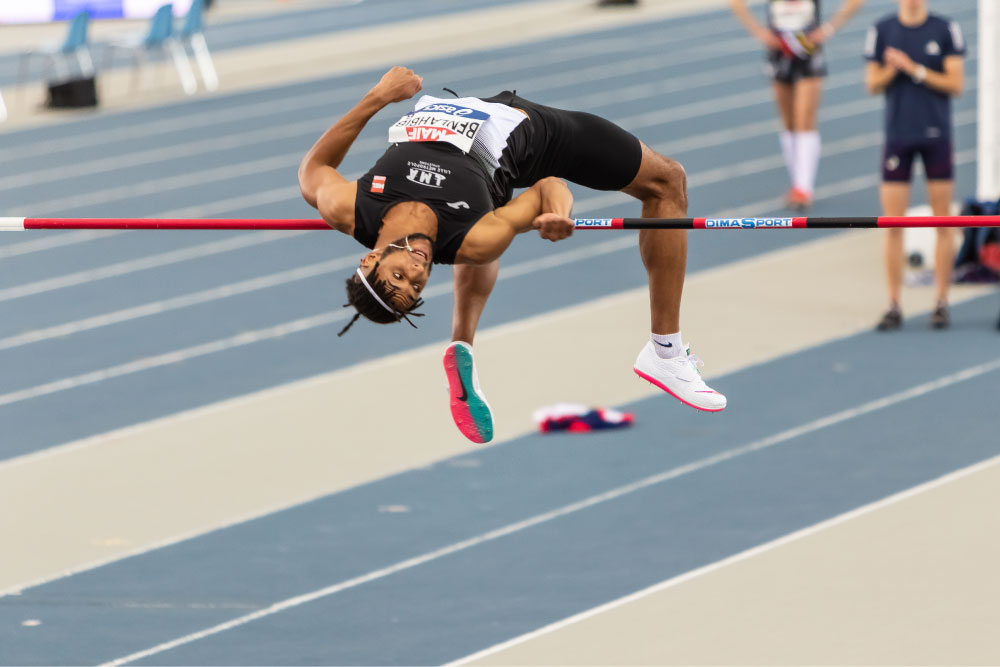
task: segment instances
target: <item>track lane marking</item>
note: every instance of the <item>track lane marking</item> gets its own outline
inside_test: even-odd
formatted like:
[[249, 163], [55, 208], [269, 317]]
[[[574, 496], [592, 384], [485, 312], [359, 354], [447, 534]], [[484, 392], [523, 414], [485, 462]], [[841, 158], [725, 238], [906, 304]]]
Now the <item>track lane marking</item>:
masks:
[[0, 350], [7, 349], [72, 335], [78, 333], [192, 306], [245, 294], [323, 275], [356, 265], [358, 259], [356, 255], [347, 256], [243, 280], [212, 288], [143, 304], [43, 328], [33, 330], [0, 339]]
[[247, 248], [287, 238], [292, 238], [306, 232], [281, 232], [277, 233], [256, 232], [243, 234], [233, 237], [103, 266], [2, 289], [0, 289], [0, 302], [8, 301], [96, 281], [174, 264], [195, 259]]
[[[0, 395], [0, 407], [156, 368], [285, 336], [338, 322], [348, 318], [353, 313], [338, 309], [246, 332], [204, 343], [69, 377]], [[560, 253], [511, 265], [500, 270], [498, 281], [532, 273], [614, 252], [637, 245], [635, 234]], [[453, 293], [452, 283], [441, 283], [424, 289], [422, 296], [426, 300]]]
[[[350, 314], [340, 310], [310, 316], [165, 353], [149, 356], [130, 362], [6, 393], [0, 395], [0, 406], [7, 405], [160, 367], [331, 324], [345, 319]], [[550, 256], [518, 263], [501, 270], [498, 280], [513, 276], [545, 270], [552, 267], [622, 250], [637, 244], [636, 235], [591, 245]], [[815, 201], [869, 188], [880, 181], [880, 175], [872, 174], [818, 188], [815, 194]], [[452, 293], [453, 286], [449, 283], [430, 286], [424, 292], [425, 300]], [[777, 197], [747, 207], [765, 213], [784, 205], [783, 198]], [[592, 204], [603, 206], [629, 197], [619, 192], [592, 198]], [[955, 165], [960, 166], [975, 160], [977, 152], [975, 148], [957, 152], [955, 156]], [[577, 206], [579, 212], [587, 212], [587, 206]], [[0, 301], [4, 301], [1, 289]], [[724, 216], [728, 211], [716, 215]]]
[[[279, 99], [242, 105], [243, 99], [233, 100], [233, 106], [207, 110], [192, 109], [191, 113], [182, 113], [191, 107], [184, 104], [176, 105], [182, 115], [160, 120], [150, 121], [145, 118], [135, 118], [135, 122], [130, 124], [119, 123], [116, 128], [80, 134], [68, 138], [37, 142], [29, 146], [5, 149], [4, 157], [8, 159], [24, 159], [102, 145], [108, 142], [129, 139], [144, 139], [165, 134], [221, 124], [227, 124], [233, 121], [264, 117], [306, 108], [328, 106], [333, 103], [357, 101], [357, 90], [333, 93], [306, 93], [283, 97]], [[537, 53], [498, 59], [477, 64], [477, 77], [469, 77], [467, 63], [460, 66], [449, 65], [424, 72], [426, 76], [442, 80], [471, 80], [485, 75], [502, 74], [517, 68], [536, 67], [539, 61]], [[577, 47], [564, 45], [549, 63], [572, 62], [578, 59], [581, 53], [592, 53], [597, 49], [602, 53], [634, 51], [634, 42], [628, 44], [618, 37], [591, 41]], [[692, 40], [743, 29], [727, 18], [702, 21], [706, 30], [688, 34]], [[320, 77], [319, 80], [349, 76], [359, 72], [349, 72]], [[126, 111], [116, 116], [136, 115], [136, 111]], [[230, 97], [244, 97], [246, 93], [233, 93]], [[495, 51], [497, 46], [486, 50]]]
[[[188, 248], [88, 270], [15, 286], [0, 290], [0, 302], [12, 299], [126, 274], [136, 270], [161, 267], [173, 263], [169, 256], [182, 258], [175, 261], [183, 261], [202, 252], [214, 253], [210, 247], [193, 246]], [[271, 203], [299, 196], [297, 187], [284, 186], [276, 189], [231, 198], [212, 204], [191, 206], [162, 213], [160, 217], [187, 217], [191, 215], [212, 215], [230, 210], [244, 208], [263, 203]], [[738, 177], [755, 175], [764, 169], [780, 169], [784, 164], [779, 154], [688, 175], [690, 189]], [[881, 133], [865, 133], [827, 143], [824, 147], [824, 155], [834, 155], [868, 148], [879, 140]], [[586, 198], [577, 203], [576, 209], [580, 212], [631, 200], [620, 193], [609, 193]], [[683, 152], [678, 144], [682, 143], [694, 150], [694, 141], [700, 139], [701, 135], [677, 141], [670, 141], [652, 146], [655, 150], [669, 152], [677, 155]], [[976, 109], [957, 112], [954, 117], [954, 128], [975, 124]], [[300, 155], [296, 153], [264, 159], [267, 164], [272, 165], [283, 160], [288, 167], [299, 161]], [[200, 178], [215, 178], [221, 174], [216, 173], [206, 176], [187, 174], [177, 179], [177, 183], [198, 184]], [[872, 110], [853, 101], [849, 107], [864, 113]], [[286, 236], [272, 235], [252, 245], [289, 237], [287, 232]], [[704, 137], [712, 141], [713, 133], [704, 133]], [[244, 163], [244, 167], [253, 167], [257, 163]], [[234, 249], [238, 249], [238, 243], [234, 240]], [[357, 174], [350, 174], [349, 178], [356, 178]], [[128, 187], [116, 189], [125, 192]], [[80, 240], [91, 240], [88, 236]], [[225, 171], [216, 169], [211, 172]], [[213, 242], [203, 246], [212, 246]]]
[[882, 509], [899, 503], [942, 486], [955, 482], [1000, 465], [1000, 456], [996, 456], [870, 503], [707, 565], [684, 573], [604, 604], [574, 615], [448, 663], [444, 667], [471, 664], [479, 660], [615, 609], [740, 562], [747, 560]]
[[[109, 667], [137, 661], [226, 631], [246, 624], [430, 562], [636, 492], [759, 451], [764, 450], [821, 430], [995, 371], [1000, 369], [1000, 356], [992, 360], [827, 416], [749, 443], [662, 472], [558, 508], [393, 564], [312, 592], [286, 599], [259, 610], [213, 626], [104, 663], [100, 667]], [[863, 514], [996, 464], [1000, 461], [1000, 456], [866, 506], [727, 559], [742, 559]], [[699, 575], [722, 566], [717, 563], [657, 585], [663, 588], [670, 582]]]

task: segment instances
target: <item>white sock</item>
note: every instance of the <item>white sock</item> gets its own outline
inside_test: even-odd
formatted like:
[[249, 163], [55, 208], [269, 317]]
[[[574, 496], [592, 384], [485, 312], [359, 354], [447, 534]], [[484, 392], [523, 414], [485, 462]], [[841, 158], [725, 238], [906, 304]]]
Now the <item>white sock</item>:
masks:
[[670, 334], [659, 334], [651, 333], [651, 339], [654, 344], [654, 348], [658, 357], [666, 359], [677, 357], [683, 354], [683, 346], [681, 332]]
[[796, 151], [795, 153], [795, 134], [786, 130], [779, 132], [779, 138], [782, 152], [789, 175], [790, 180], [793, 184], [795, 180]]
[[814, 192], [821, 148], [820, 132], [812, 131], [795, 133], [795, 174], [792, 179], [795, 187], [810, 194]]

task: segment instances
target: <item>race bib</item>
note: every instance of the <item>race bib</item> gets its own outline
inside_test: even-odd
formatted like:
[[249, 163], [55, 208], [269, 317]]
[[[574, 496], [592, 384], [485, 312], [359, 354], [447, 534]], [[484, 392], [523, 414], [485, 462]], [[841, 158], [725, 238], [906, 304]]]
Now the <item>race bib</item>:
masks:
[[769, 7], [771, 26], [778, 31], [803, 31], [813, 27], [816, 17], [816, 4], [811, 0], [771, 0]]
[[390, 127], [388, 138], [389, 143], [418, 142], [443, 142], [450, 143], [466, 153], [471, 150], [474, 140], [490, 117], [488, 113], [476, 109], [443, 103], [436, 103], [407, 114]]

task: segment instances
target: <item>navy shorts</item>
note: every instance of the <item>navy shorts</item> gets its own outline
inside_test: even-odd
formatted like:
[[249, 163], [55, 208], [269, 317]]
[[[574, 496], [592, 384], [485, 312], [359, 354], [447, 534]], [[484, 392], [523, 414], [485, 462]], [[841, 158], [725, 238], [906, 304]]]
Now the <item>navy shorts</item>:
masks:
[[827, 73], [826, 60], [822, 50], [807, 58], [798, 58], [787, 56], [780, 50], [767, 50], [765, 71], [776, 82], [791, 84], [803, 78], [818, 77], [825, 77]]
[[887, 141], [884, 147], [882, 165], [882, 177], [884, 182], [911, 182], [914, 158], [919, 154], [923, 163], [927, 180], [952, 180], [954, 171], [953, 148], [951, 139], [938, 139], [915, 141]]

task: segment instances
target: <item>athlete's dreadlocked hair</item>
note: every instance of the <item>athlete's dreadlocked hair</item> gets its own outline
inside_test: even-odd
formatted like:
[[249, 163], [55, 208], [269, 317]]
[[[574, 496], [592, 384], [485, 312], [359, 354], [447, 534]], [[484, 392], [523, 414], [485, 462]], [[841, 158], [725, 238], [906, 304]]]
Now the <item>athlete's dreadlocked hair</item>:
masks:
[[408, 316], [423, 316], [423, 313], [412, 312], [423, 305], [423, 300], [419, 298], [406, 310], [398, 310], [391, 300], [393, 289], [384, 281], [377, 279], [378, 261], [375, 266], [365, 279], [381, 300], [392, 308], [393, 312], [385, 309], [366, 287], [360, 275], [355, 272], [346, 282], [346, 288], [348, 303], [343, 307], [353, 307], [358, 311], [345, 327], [338, 333], [338, 337], [344, 335], [359, 318], [363, 315], [373, 322], [381, 324], [393, 323], [405, 319], [411, 326], [416, 327]]

